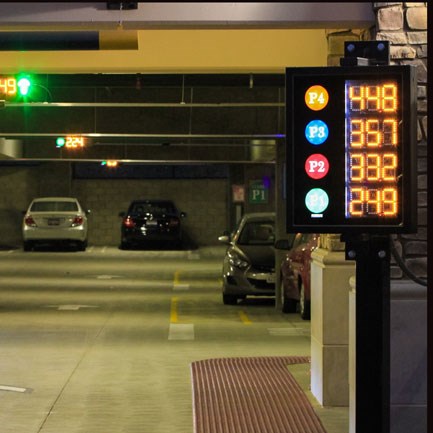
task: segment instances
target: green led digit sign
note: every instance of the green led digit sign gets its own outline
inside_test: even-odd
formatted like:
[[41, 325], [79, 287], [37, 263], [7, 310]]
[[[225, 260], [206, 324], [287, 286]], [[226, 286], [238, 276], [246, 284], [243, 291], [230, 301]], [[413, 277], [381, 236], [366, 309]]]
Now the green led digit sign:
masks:
[[350, 231], [388, 233], [410, 232], [416, 229], [416, 80], [414, 66], [361, 66], [354, 67], [287, 68], [286, 72], [287, 218], [287, 232], [300, 232], [341, 233]]

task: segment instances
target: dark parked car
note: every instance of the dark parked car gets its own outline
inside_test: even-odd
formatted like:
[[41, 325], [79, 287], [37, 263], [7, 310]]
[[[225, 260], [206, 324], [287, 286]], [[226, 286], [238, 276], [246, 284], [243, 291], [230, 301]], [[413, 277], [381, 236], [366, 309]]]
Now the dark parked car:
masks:
[[275, 213], [252, 213], [244, 215], [232, 236], [225, 235], [219, 237], [219, 241], [227, 244], [228, 246], [223, 263], [223, 280], [222, 295], [224, 304], [236, 304], [239, 299], [244, 299], [247, 295], [264, 296], [275, 296], [275, 252], [274, 247], [275, 237], [274, 233]]
[[180, 212], [172, 201], [166, 200], [135, 200], [130, 203], [127, 212], [120, 212], [118, 216], [122, 217], [121, 230], [121, 249], [127, 249], [136, 246], [146, 247], [163, 244], [174, 248], [178, 248], [182, 247], [182, 234], [181, 219], [187, 216], [184, 212]]
[[311, 252], [318, 246], [319, 234], [303, 233], [297, 233], [293, 241], [288, 243], [279, 240], [276, 244], [276, 248], [280, 248], [284, 249], [285, 245], [288, 245], [289, 249], [287, 254], [281, 265], [281, 291], [282, 311], [285, 313], [296, 313], [299, 303], [299, 309], [302, 319], [306, 320], [310, 319], [310, 296], [311, 292], [310, 277]]

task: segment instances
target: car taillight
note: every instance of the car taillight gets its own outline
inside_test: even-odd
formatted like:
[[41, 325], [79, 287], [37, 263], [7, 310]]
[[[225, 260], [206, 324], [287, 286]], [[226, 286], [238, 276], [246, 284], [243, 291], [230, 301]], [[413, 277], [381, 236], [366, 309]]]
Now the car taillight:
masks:
[[174, 218], [170, 219], [169, 224], [170, 227], [175, 227], [179, 225], [179, 220], [177, 219], [172, 219]]
[[32, 227], [36, 227], [37, 225], [32, 216], [27, 216], [24, 221], [26, 225]]
[[132, 219], [133, 218], [127, 217], [123, 219], [123, 225], [128, 228], [132, 228], [135, 227], [136, 224], [135, 223]]
[[72, 222], [72, 226], [74, 227], [82, 225], [84, 221], [84, 218], [81, 216], [78, 216], [74, 217], [74, 218]]

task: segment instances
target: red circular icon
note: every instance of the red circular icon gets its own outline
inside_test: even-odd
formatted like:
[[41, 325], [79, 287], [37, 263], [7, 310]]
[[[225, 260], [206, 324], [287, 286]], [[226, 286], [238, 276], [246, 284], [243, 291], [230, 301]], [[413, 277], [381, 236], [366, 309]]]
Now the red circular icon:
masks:
[[327, 159], [324, 155], [320, 154], [311, 154], [307, 159], [305, 163], [305, 170], [308, 175], [309, 176], [314, 179], [320, 179], [324, 177], [328, 173], [329, 169], [329, 163]]

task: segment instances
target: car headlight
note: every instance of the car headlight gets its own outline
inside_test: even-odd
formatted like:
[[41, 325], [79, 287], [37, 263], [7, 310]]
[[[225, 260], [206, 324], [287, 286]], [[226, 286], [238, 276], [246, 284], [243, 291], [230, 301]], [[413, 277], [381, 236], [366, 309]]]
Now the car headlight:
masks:
[[242, 259], [236, 254], [232, 253], [228, 255], [228, 260], [230, 264], [231, 265], [241, 269], [244, 269], [248, 267], [249, 265], [249, 263], [243, 259]]

